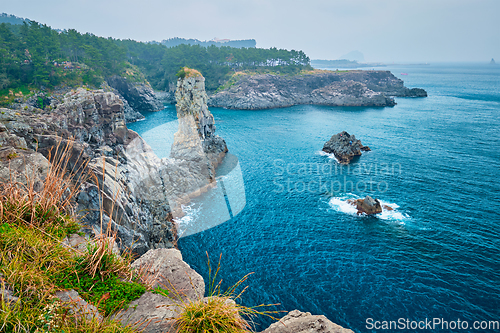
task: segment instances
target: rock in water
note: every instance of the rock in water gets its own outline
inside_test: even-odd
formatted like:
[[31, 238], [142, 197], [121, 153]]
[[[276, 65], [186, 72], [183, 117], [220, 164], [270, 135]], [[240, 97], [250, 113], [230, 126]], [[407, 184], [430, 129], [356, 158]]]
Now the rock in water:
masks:
[[333, 153], [334, 155], [341, 164], [349, 164], [355, 156], [361, 156], [361, 151], [370, 151], [370, 148], [367, 146], [363, 146], [360, 140], [357, 140], [354, 135], [351, 135], [345, 131], [334, 135], [333, 135], [329, 141], [325, 143], [322, 150], [330, 154]]
[[358, 211], [357, 214], [360, 215], [363, 213], [367, 215], [377, 214], [382, 212], [382, 208], [380, 203], [378, 199], [375, 199], [369, 196], [367, 196], [363, 199], [352, 200], [348, 200], [349, 203], [357, 208]]

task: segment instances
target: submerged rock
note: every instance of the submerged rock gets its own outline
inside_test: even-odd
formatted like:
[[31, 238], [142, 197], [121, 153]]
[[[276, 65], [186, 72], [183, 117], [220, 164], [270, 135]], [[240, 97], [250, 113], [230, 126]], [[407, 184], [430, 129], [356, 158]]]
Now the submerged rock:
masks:
[[297, 310], [292, 310], [278, 322], [272, 324], [265, 330], [261, 333], [313, 333], [317, 332], [326, 333], [355, 333], [351, 330], [343, 327], [332, 322], [323, 315], [312, 315], [308, 312], [304, 313]]
[[[352, 200], [348, 200], [348, 204], [349, 203], [357, 208], [357, 214], [360, 215], [364, 213], [364, 214], [369, 215], [377, 214], [382, 212], [382, 207], [378, 199], [375, 199], [369, 196], [367, 196], [363, 199]], [[386, 207], [388, 206], [383, 206]]]
[[361, 156], [361, 151], [370, 151], [370, 148], [367, 146], [363, 146], [360, 140], [357, 140], [354, 135], [351, 135], [345, 131], [332, 136], [329, 141], [325, 143], [322, 150], [330, 154], [334, 153], [334, 155], [341, 164], [349, 164], [355, 156]]

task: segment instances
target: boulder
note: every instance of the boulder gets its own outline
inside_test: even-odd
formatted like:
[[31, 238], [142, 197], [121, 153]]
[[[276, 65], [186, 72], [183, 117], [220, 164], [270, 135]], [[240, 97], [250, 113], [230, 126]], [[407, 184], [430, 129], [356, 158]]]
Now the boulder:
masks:
[[361, 151], [370, 151], [370, 148], [367, 146], [363, 146], [360, 140], [357, 140], [354, 135], [351, 135], [345, 131], [344, 131], [330, 137], [330, 140], [325, 143], [322, 150], [330, 154], [334, 154], [339, 163], [344, 164], [349, 164], [355, 156], [361, 156]]
[[172, 326], [173, 320], [179, 312], [179, 308], [172, 298], [157, 294], [146, 292], [139, 298], [129, 303], [129, 308], [114, 315], [114, 318], [120, 320], [123, 325], [132, 325], [143, 333], [159, 333], [168, 332]]
[[78, 317], [82, 316], [89, 320], [96, 318], [100, 321], [102, 321], [102, 317], [99, 313], [97, 307], [88, 303], [83, 299], [79, 295], [75, 290], [56, 291], [56, 297], [66, 306], [70, 308], [71, 313]]
[[377, 214], [382, 212], [382, 207], [378, 199], [375, 199], [369, 196], [367, 196], [363, 199], [352, 200], [348, 200], [349, 203], [357, 208], [358, 212], [356, 213], [359, 215], [363, 214], [370, 215]]
[[131, 264], [133, 268], [147, 272], [151, 278], [154, 278], [153, 288], [158, 287], [165, 288], [171, 291], [169, 295], [175, 298], [177, 294], [180, 298], [199, 299], [203, 297], [205, 290], [205, 284], [203, 278], [186, 263], [182, 260], [182, 256], [180, 251], [176, 249], [155, 249], [149, 251]]
[[306, 313], [296, 310], [292, 310], [278, 322], [272, 324], [265, 330], [261, 333], [312, 333], [316, 332], [327, 333], [355, 333], [351, 330], [343, 327], [332, 322], [322, 315], [312, 315], [308, 312]]
[[115, 315], [124, 325], [129, 324], [135, 324], [140, 329], [144, 329], [144, 333], [153, 333], [168, 332], [172, 325], [174, 319], [179, 313], [181, 309], [178, 304], [190, 300], [198, 300], [203, 299], [203, 295], [205, 291], [205, 285], [202, 277], [187, 264], [182, 260], [182, 256], [179, 250], [173, 249], [157, 249], [150, 250], [132, 263], [132, 267], [146, 274], [148, 281], [152, 282], [152, 288], [158, 287], [169, 290], [169, 297], [151, 292], [146, 292], [139, 298], [130, 303], [128, 309]]

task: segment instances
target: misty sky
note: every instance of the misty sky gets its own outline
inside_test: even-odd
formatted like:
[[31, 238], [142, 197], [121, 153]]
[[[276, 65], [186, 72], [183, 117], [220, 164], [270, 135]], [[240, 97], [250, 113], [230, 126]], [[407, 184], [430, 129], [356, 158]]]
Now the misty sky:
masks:
[[313, 59], [337, 59], [342, 55], [357, 49], [364, 54], [366, 61], [401, 62], [478, 61], [488, 61], [493, 57], [500, 63], [500, 0], [307, 0], [220, 0], [210, 1], [188, 0], [11, 0], [0, 0], [0, 11], [44, 23], [55, 28], [73, 28], [83, 33], [89, 32], [99, 36], [146, 41], [179, 37], [209, 40], [213, 38], [256, 39], [258, 47], [266, 48], [273, 47], [302, 50]]

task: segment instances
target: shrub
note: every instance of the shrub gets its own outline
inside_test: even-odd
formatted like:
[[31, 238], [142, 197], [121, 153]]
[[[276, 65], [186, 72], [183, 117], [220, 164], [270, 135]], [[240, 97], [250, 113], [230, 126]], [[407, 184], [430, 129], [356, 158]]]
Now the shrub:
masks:
[[242, 278], [234, 285], [229, 288], [224, 292], [221, 291], [221, 281], [216, 283], [217, 276], [220, 269], [220, 256], [217, 268], [212, 278], [212, 271], [209, 258], [208, 260], [209, 274], [209, 287], [208, 293], [209, 297], [192, 300], [184, 300], [178, 293], [174, 292], [175, 296], [179, 301], [179, 313], [174, 322], [174, 326], [179, 333], [195, 333], [216, 332], [239, 333], [252, 331], [251, 323], [253, 318], [259, 315], [264, 315], [276, 320], [271, 314], [277, 313], [277, 311], [261, 311], [259, 308], [273, 306], [278, 304], [264, 304], [254, 307], [247, 307], [237, 303], [247, 287], [237, 294], [236, 290], [244, 283], [251, 273]]

